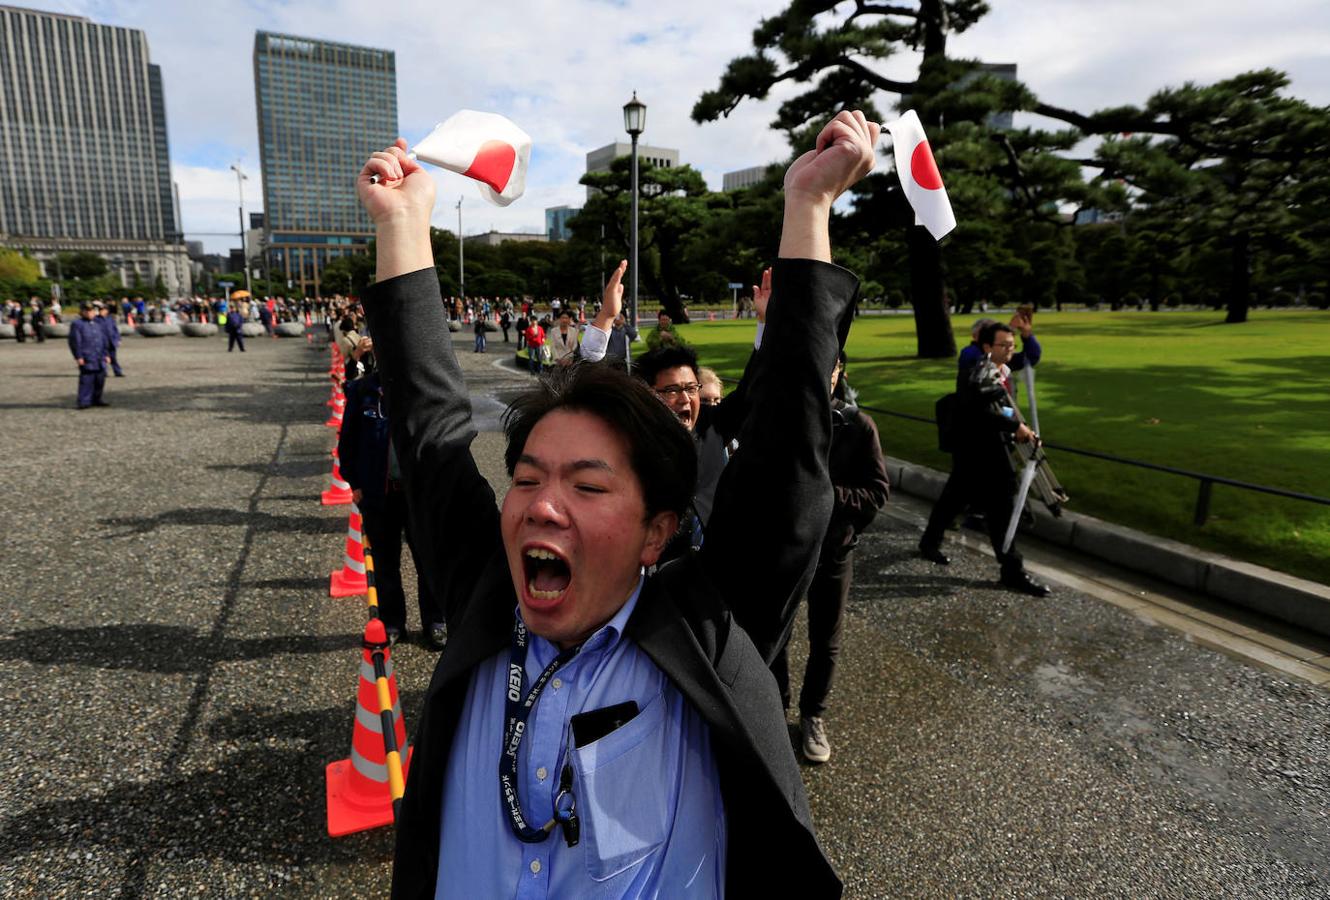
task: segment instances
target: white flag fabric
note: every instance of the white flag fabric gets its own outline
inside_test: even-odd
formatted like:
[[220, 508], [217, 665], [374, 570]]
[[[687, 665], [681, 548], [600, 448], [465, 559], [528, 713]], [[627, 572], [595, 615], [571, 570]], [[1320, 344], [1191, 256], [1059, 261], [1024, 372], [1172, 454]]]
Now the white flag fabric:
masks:
[[412, 155], [418, 159], [450, 170], [478, 181], [482, 197], [497, 205], [506, 206], [522, 196], [531, 153], [531, 138], [513, 122], [501, 115], [462, 109], [440, 124], [412, 149]]
[[956, 222], [946, 191], [921, 123], [915, 111], [909, 110], [897, 120], [886, 125], [893, 139], [896, 168], [906, 196], [916, 214], [916, 223], [926, 228], [935, 239], [939, 240], [955, 228]]

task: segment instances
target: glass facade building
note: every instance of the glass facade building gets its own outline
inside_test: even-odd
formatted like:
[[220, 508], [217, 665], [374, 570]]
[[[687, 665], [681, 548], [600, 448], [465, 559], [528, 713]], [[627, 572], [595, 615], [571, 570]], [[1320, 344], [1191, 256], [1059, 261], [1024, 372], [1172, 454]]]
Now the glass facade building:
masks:
[[272, 279], [284, 278], [310, 295], [319, 293], [319, 273], [330, 260], [348, 253], [364, 253], [373, 234], [371, 223], [356, 200], [354, 178], [368, 156], [392, 142], [398, 134], [395, 57], [394, 52], [260, 31], [256, 34], [253, 60], [264, 198], [266, 266]]
[[189, 269], [174, 205], [162, 80], [159, 67], [151, 63], [145, 33], [135, 29], [97, 24], [80, 17], [0, 5], [0, 239], [6, 245], [30, 250], [47, 270], [57, 252], [96, 252], [109, 260], [127, 285], [160, 277], [172, 295], [189, 291]]

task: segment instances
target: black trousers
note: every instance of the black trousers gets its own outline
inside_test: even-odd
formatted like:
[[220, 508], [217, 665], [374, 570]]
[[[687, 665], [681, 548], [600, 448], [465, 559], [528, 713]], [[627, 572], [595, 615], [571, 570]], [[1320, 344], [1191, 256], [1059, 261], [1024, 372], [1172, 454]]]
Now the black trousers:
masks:
[[238, 331], [228, 331], [228, 352], [231, 352], [238, 343], [241, 352], [245, 352], [243, 336], [242, 332]]
[[379, 613], [384, 625], [404, 632], [406, 628], [406, 601], [401, 574], [402, 547], [404, 533], [417, 567], [418, 602], [422, 630], [443, 622], [443, 615], [424, 579], [420, 575], [420, 558], [408, 527], [408, 514], [405, 493], [397, 489], [388, 493], [382, 506], [362, 508], [362, 520], [365, 533], [369, 538], [374, 567]]
[[989, 538], [1004, 575], [1016, 575], [1023, 571], [1023, 560], [1014, 543], [1008, 552], [1003, 553], [1002, 545], [1012, 513], [1017, 485], [1015, 474], [1006, 459], [996, 454], [957, 453], [953, 455], [953, 469], [932, 511], [921, 541], [921, 547], [934, 549], [940, 546], [945, 531], [968, 505], [984, 513]]
[[[853, 547], [824, 548], [807, 595], [809, 650], [799, 700], [799, 712], [802, 717], [823, 716], [834, 677], [841, 645], [844, 610], [853, 578]], [[771, 665], [785, 708], [790, 706], [788, 642], [779, 651]]]

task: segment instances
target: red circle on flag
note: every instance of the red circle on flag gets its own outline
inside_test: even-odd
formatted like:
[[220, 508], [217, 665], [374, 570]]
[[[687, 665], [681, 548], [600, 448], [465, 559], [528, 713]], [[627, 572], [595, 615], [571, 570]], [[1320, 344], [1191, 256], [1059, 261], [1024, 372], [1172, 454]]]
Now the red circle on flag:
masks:
[[472, 163], [463, 175], [485, 183], [497, 193], [503, 192], [513, 171], [516, 154], [515, 148], [508, 142], [496, 140], [488, 140], [481, 145]]
[[920, 142], [913, 151], [910, 164], [912, 178], [921, 187], [928, 190], [940, 190], [944, 185], [927, 140]]

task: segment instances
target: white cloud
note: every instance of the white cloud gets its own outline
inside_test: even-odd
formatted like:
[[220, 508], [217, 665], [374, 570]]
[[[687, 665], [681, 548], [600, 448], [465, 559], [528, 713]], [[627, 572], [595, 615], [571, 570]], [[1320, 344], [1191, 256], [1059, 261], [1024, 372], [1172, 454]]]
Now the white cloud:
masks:
[[[235, 185], [227, 166], [238, 159], [250, 174], [245, 209], [258, 208], [258, 159], [252, 63], [254, 31], [263, 29], [393, 49], [397, 53], [400, 130], [411, 141], [460, 107], [505, 112], [527, 130], [541, 149], [523, 200], [505, 209], [484, 205], [470, 185], [441, 172], [435, 223], [455, 229], [457, 195], [465, 195], [466, 230], [541, 230], [545, 206], [583, 203], [584, 189], [578, 185], [586, 150], [623, 138], [621, 107], [635, 88], [649, 107], [645, 142], [677, 148], [718, 189], [722, 172], [782, 158], [787, 147], [768, 127], [780, 99], [794, 90], [786, 85], [763, 103], [746, 102], [727, 120], [698, 127], [688, 115], [700, 92], [714, 87], [728, 60], [751, 50], [751, 33], [761, 18], [784, 9], [787, 0], [625, 0], [515, 0], [477, 4], [449, 0], [404, 0], [392, 6], [355, 0], [181, 4], [155, 0], [49, 0], [44, 7], [145, 30], [154, 59], [163, 69], [174, 170], [180, 189], [187, 229], [224, 232], [233, 226]], [[1062, 0], [992, 0], [993, 11], [968, 33], [951, 38], [952, 53], [1019, 64], [1021, 77], [1047, 102], [1083, 110], [1143, 101], [1160, 87], [1188, 80], [1208, 81], [1267, 65], [1291, 71], [1294, 93], [1317, 103], [1330, 102], [1330, 6], [1321, 0], [1285, 0], [1256, 7], [1236, 0], [1107, 0], [1093, 5]], [[886, 70], [908, 78], [915, 60], [903, 53]]]

